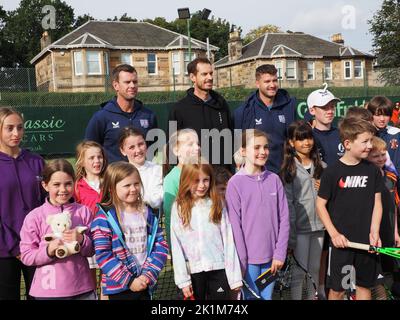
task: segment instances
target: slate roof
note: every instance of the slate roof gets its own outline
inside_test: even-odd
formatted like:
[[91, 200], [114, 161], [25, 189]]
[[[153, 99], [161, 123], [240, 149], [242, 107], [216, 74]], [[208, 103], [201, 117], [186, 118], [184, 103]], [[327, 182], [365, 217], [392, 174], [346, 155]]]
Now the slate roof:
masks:
[[[104, 48], [126, 50], [130, 50], [135, 49], [142, 50], [146, 49], [151, 50], [161, 50], [184, 49], [188, 48], [188, 37], [186, 36], [146, 22], [98, 21], [88, 21], [83, 25], [51, 44], [37, 55], [31, 60], [32, 64], [50, 49], [98, 48]], [[207, 44], [191, 37], [191, 49], [207, 50]], [[210, 50], [215, 51], [219, 51], [218, 47], [210, 45]]]
[[228, 55], [215, 63], [215, 67], [220, 67], [239, 63], [258, 58], [308, 58], [344, 58], [365, 57], [373, 60], [374, 56], [360, 51], [348, 46], [328, 41], [308, 34], [300, 33], [267, 33], [242, 48], [242, 55], [238, 60], [230, 61]]

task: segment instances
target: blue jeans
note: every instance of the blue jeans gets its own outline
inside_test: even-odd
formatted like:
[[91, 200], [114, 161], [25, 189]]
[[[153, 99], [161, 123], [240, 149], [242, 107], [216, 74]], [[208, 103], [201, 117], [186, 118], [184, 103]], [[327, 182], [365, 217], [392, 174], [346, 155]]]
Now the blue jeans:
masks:
[[[259, 276], [271, 267], [272, 261], [265, 264], [255, 265], [249, 264], [246, 271], [245, 276], [245, 281], [254, 292], [264, 300], [271, 300], [275, 282], [273, 282], [265, 288], [260, 292], [255, 284], [255, 281], [257, 278]], [[243, 286], [244, 300], [253, 300], [257, 299], [247, 288], [246, 286]]]

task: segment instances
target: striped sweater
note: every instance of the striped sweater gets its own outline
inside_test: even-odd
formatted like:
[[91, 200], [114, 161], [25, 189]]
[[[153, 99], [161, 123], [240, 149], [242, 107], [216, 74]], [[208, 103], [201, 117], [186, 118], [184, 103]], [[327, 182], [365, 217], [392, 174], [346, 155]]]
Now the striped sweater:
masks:
[[[125, 248], [112, 228], [105, 214], [100, 211], [97, 213], [91, 225], [91, 231], [95, 249], [96, 260], [102, 272], [102, 287], [105, 295], [116, 294], [128, 290], [130, 285], [135, 278], [141, 275], [146, 276], [149, 280], [149, 287], [150, 291], [154, 291], [158, 277], [167, 260], [168, 248], [167, 244], [164, 239], [162, 229], [158, 226], [156, 232], [153, 228], [153, 224], [155, 217], [148, 209], [147, 220], [147, 232], [149, 237], [154, 231], [156, 234], [154, 244], [145, 262], [142, 266], [138, 266], [135, 259], [129, 251]], [[110, 210], [116, 222], [118, 220], [114, 210]]]

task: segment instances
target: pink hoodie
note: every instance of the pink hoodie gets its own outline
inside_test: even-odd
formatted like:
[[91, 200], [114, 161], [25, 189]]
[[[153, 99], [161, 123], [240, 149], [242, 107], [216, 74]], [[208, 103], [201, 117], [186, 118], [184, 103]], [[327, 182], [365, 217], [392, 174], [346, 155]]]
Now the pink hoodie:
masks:
[[[95, 286], [91, 272], [86, 257], [91, 257], [94, 253], [92, 241], [88, 235], [89, 233], [92, 216], [88, 208], [75, 202], [60, 206], [54, 206], [47, 201], [43, 205], [33, 210], [26, 216], [20, 233], [21, 239], [20, 246], [21, 256], [21, 260], [26, 266], [37, 266], [29, 295], [36, 297], [47, 298], [60, 297], [71, 297], [95, 290]], [[61, 259], [49, 257], [47, 253], [47, 248], [48, 244], [43, 238], [45, 234], [52, 233], [51, 227], [46, 222], [46, 217], [64, 211], [71, 212], [72, 228], [79, 226], [87, 226], [88, 228], [84, 235], [84, 240], [82, 244], [80, 253]]]

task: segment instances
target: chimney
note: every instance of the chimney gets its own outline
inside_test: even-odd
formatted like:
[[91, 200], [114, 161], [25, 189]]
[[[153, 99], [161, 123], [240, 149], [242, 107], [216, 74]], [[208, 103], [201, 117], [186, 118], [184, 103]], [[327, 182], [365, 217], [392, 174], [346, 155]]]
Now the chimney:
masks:
[[338, 33], [331, 36], [331, 41], [338, 44], [344, 45], [344, 40], [341, 33]]
[[235, 25], [232, 25], [231, 31], [229, 35], [228, 46], [229, 61], [232, 61], [237, 60], [242, 56], [242, 52], [243, 42], [241, 38], [240, 31], [240, 29], [237, 29]]
[[40, 38], [41, 50], [43, 50], [44, 49], [51, 44], [51, 38], [47, 31], [45, 31], [42, 35], [41, 40]]

